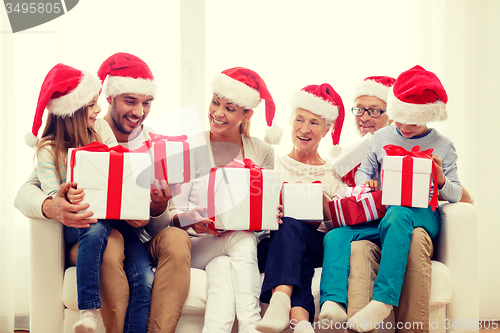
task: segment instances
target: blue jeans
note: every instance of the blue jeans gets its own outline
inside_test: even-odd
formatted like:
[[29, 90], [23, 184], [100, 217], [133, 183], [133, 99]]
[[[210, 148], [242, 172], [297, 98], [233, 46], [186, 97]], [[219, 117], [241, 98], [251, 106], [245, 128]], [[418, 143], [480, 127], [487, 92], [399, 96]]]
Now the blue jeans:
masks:
[[67, 248], [78, 242], [79, 244], [77, 259], [77, 275], [78, 305], [80, 309], [100, 308], [102, 305], [100, 295], [99, 277], [102, 258], [109, 234], [112, 227], [118, 230], [124, 238], [125, 250], [125, 259], [123, 265], [128, 281], [130, 293], [124, 328], [124, 332], [143, 332], [147, 331], [147, 325], [154, 274], [148, 254], [143, 244], [133, 231], [132, 227], [123, 221], [113, 221], [99, 220], [88, 228], [77, 229], [65, 227], [64, 231]]
[[440, 226], [440, 219], [437, 209], [434, 213], [431, 208], [417, 208], [397, 206], [390, 206], [380, 223], [374, 222], [338, 228], [328, 232], [324, 239], [324, 257], [320, 288], [321, 296], [320, 303], [322, 304], [326, 301], [335, 301], [346, 306], [350, 263], [351, 241], [363, 240], [380, 241], [382, 250], [380, 265], [373, 289], [373, 299], [388, 304], [398, 306], [405, 272], [413, 229], [421, 226], [433, 238], [438, 234]]

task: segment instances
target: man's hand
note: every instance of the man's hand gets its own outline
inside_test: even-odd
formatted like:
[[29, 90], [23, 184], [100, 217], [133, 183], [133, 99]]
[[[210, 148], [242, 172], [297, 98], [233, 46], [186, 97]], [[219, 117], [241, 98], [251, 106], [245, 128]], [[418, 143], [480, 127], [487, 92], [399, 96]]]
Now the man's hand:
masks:
[[58, 190], [52, 199], [46, 199], [42, 205], [42, 212], [47, 218], [56, 220], [66, 226], [77, 228], [85, 228], [89, 227], [91, 223], [96, 223], [98, 219], [92, 218], [93, 214], [92, 210], [84, 213], [77, 213], [80, 211], [89, 208], [89, 203], [81, 204], [72, 204], [66, 200], [66, 194], [72, 183], [63, 183]]
[[159, 181], [155, 179], [154, 184], [154, 189], [152, 189], [150, 193], [151, 197], [150, 210], [150, 215], [155, 217], [160, 215], [167, 209], [169, 200], [180, 193], [181, 184], [168, 185], [165, 180]]

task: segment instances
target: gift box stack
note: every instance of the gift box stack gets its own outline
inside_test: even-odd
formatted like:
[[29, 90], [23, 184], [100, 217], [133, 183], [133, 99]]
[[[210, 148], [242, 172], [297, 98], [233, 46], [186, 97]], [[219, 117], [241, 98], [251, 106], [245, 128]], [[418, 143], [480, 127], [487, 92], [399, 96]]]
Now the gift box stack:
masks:
[[337, 193], [338, 198], [329, 202], [329, 205], [332, 217], [332, 223], [334, 228], [338, 227], [355, 225], [381, 219], [385, 214], [386, 210], [386, 206], [382, 204], [381, 199], [382, 195], [382, 191], [378, 191], [370, 192], [370, 188], [366, 185], [361, 185], [354, 187], [348, 187], [341, 190]]
[[[435, 177], [433, 166], [433, 161], [431, 156], [432, 150], [420, 151], [420, 147], [414, 146], [410, 152], [398, 146], [392, 145], [388, 145], [384, 147], [387, 154], [383, 159], [382, 170], [382, 204], [387, 205], [395, 205], [422, 208], [427, 208], [429, 204], [431, 184], [433, 173]], [[437, 186], [430, 206], [435, 209], [437, 202]]]
[[348, 186], [353, 187], [356, 185], [354, 181], [354, 177], [357, 170], [361, 163], [364, 159], [368, 150], [369, 144], [372, 137], [372, 133], [367, 133], [357, 142], [351, 147], [344, 152], [339, 156], [333, 160], [332, 165], [333, 169], [341, 176]]
[[249, 158], [242, 161], [235, 161], [230, 165], [210, 169], [207, 175], [200, 177], [200, 189], [199, 206], [207, 207], [207, 217], [215, 221], [215, 229], [228, 230], [250, 230], [254, 231], [265, 230], [278, 230], [277, 208], [279, 204], [279, 196], [281, 185], [279, 171], [267, 170], [257, 167]]
[[284, 217], [291, 217], [298, 220], [306, 222], [319, 222], [323, 221], [323, 188], [321, 182], [316, 182], [312, 183], [283, 183], [281, 193], [281, 199], [283, 207], [283, 211]]

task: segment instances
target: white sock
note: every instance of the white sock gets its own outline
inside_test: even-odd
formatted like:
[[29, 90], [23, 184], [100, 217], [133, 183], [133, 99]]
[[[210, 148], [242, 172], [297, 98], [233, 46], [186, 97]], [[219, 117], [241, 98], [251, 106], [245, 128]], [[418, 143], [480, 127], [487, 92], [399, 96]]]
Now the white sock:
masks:
[[277, 333], [281, 332], [286, 329], [290, 326], [290, 317], [291, 303], [290, 299], [286, 293], [279, 291], [275, 291], [270, 300], [269, 306], [266, 311], [262, 320], [257, 323], [255, 327], [258, 331], [265, 333]]
[[313, 333], [315, 332], [313, 327], [309, 321], [304, 320], [299, 322], [295, 325], [295, 327], [293, 331], [295, 333]]
[[97, 325], [97, 309], [90, 309], [88, 310], [81, 310], [80, 313], [80, 320], [74, 325], [73, 330], [74, 333], [95, 333], [95, 332]]
[[337, 323], [343, 323], [347, 320], [347, 316], [346, 311], [343, 306], [336, 302], [332, 301], [326, 301], [321, 305], [321, 310], [319, 316], [320, 321], [326, 319], [330, 322]]
[[348, 326], [350, 329], [360, 332], [366, 332], [375, 329], [381, 322], [383, 320], [389, 316], [393, 307], [392, 305], [383, 303], [375, 300], [371, 300], [366, 306], [353, 316], [349, 319]]

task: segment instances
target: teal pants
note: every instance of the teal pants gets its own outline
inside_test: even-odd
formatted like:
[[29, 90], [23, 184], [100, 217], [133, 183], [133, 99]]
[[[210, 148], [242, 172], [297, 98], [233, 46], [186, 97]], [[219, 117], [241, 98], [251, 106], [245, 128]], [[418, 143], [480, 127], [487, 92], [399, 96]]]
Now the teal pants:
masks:
[[324, 239], [324, 257], [320, 288], [321, 296], [320, 301], [321, 305], [326, 301], [334, 301], [342, 304], [346, 309], [347, 301], [348, 281], [350, 265], [351, 242], [361, 240], [379, 241], [382, 249], [380, 266], [373, 288], [373, 299], [387, 304], [398, 305], [405, 272], [412, 234], [414, 228], [421, 227], [433, 238], [438, 234], [440, 227], [440, 220], [437, 208], [433, 213], [432, 208], [417, 208], [398, 206], [389, 206], [385, 216], [380, 221], [357, 225], [337, 228], [328, 232]]

